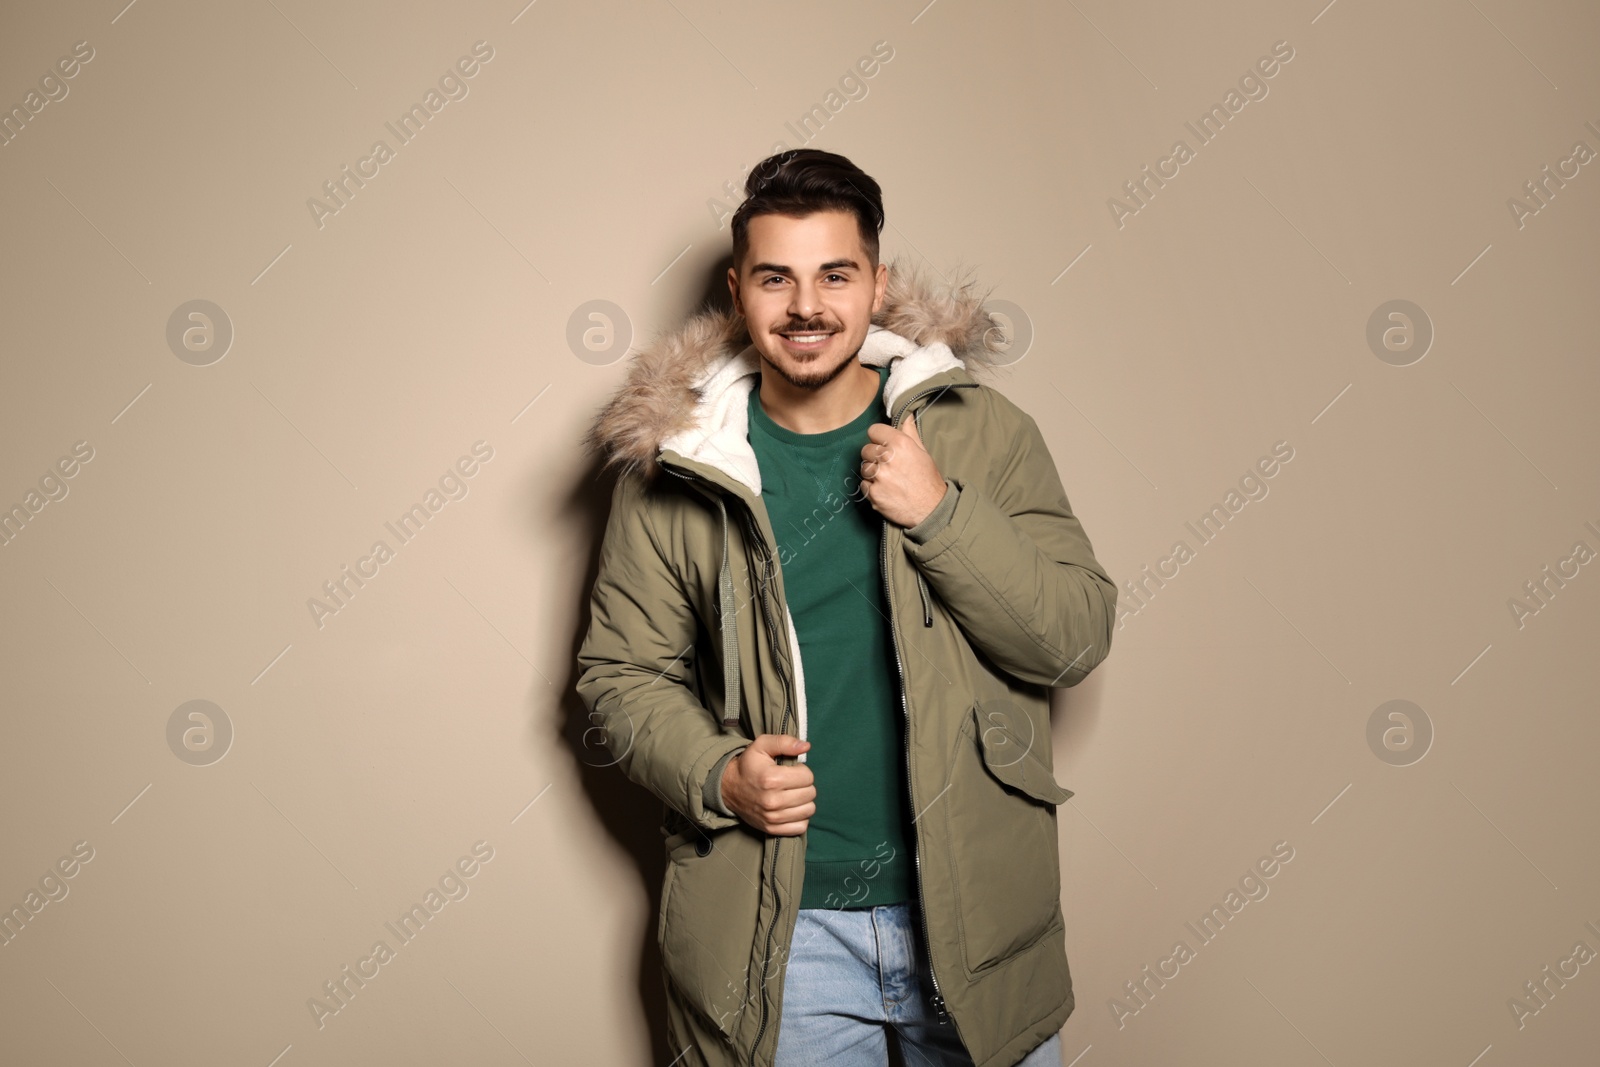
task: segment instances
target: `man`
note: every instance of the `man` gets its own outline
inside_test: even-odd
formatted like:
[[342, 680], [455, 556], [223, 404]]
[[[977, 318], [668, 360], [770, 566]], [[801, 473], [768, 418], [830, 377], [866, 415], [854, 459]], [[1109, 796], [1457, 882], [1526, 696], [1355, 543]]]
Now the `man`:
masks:
[[968, 371], [992, 359], [993, 323], [967, 285], [945, 292], [879, 262], [880, 186], [841, 155], [799, 149], [774, 156], [753, 170], [733, 222], [732, 313], [704, 312], [636, 355], [624, 386], [600, 413], [585, 440], [618, 470], [576, 687], [621, 771], [665, 802], [666, 866], [658, 927], [672, 1051], [686, 1065], [885, 1064], [891, 1039], [909, 1064], [1059, 1065], [1059, 1030], [1074, 1006], [1060, 901], [1057, 806], [1073, 795], [1053, 779], [1048, 690], [1078, 684], [1109, 652], [1117, 589], [1095, 558], [1034, 420]]

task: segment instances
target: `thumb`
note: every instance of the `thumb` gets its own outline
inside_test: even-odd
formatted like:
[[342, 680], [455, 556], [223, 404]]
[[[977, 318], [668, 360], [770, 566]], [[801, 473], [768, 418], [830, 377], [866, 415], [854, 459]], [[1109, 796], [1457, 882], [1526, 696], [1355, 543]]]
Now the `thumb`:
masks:
[[811, 742], [786, 734], [762, 734], [752, 741], [751, 747], [770, 757], [798, 755], [808, 750]]
[[916, 417], [914, 415], [907, 418], [904, 423], [902, 429], [916, 444], [920, 448], [924, 446], [921, 439]]

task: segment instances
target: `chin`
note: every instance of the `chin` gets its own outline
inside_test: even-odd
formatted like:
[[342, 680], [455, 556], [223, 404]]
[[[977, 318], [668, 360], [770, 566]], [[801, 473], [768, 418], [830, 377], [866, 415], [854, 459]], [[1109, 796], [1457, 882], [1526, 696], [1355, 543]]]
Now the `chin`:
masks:
[[797, 358], [781, 346], [774, 352], [766, 353], [766, 358], [784, 379], [798, 387], [811, 388], [820, 387], [835, 379], [853, 360], [853, 356], [847, 355], [834, 362], [824, 363], [818, 355], [808, 358]]

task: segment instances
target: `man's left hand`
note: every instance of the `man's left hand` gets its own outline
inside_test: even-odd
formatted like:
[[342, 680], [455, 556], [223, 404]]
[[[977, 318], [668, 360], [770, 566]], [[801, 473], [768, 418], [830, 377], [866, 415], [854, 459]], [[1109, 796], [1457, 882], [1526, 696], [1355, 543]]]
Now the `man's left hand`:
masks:
[[905, 431], [886, 423], [875, 423], [868, 427], [869, 443], [864, 446], [858, 472], [862, 479], [861, 488], [872, 507], [887, 519], [905, 528], [915, 526], [928, 517], [943, 498], [947, 488], [944, 478], [922, 443], [914, 416], [904, 421]]

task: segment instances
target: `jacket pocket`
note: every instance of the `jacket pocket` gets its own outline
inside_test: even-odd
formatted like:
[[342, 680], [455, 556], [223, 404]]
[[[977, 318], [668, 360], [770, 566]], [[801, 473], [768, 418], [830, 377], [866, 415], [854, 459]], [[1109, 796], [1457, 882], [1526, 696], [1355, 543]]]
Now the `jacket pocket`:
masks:
[[985, 768], [1002, 783], [1043, 803], [1053, 806], [1063, 803], [1075, 794], [1058, 784], [1038, 753], [1038, 744], [1050, 744], [1049, 737], [1022, 736], [1017, 725], [1009, 720], [1009, 715], [991, 713], [987, 718], [981, 707], [974, 707], [978, 736]]
[[667, 857], [657, 934], [663, 969], [684, 1002], [714, 1028], [731, 1037], [736, 1023], [760, 986], [750, 981], [760, 899], [762, 846], [758, 838], [736, 829], [708, 833], [693, 827], [665, 838]]
[[675, 851], [698, 834], [698, 828], [667, 835], [664, 844], [667, 860], [664, 873], [658, 920], [657, 939], [658, 949], [664, 945], [667, 917], [676, 866], [671, 860]]
[[1039, 737], [1026, 725], [984, 711], [975, 705], [959, 732], [951, 760], [949, 790], [942, 800], [953, 879], [960, 942], [968, 971], [977, 975], [1030, 948], [1061, 919], [1059, 856], [1056, 807], [1074, 794], [1058, 784], [1035, 746], [1050, 741], [1047, 733]]

